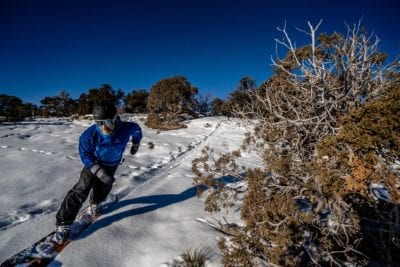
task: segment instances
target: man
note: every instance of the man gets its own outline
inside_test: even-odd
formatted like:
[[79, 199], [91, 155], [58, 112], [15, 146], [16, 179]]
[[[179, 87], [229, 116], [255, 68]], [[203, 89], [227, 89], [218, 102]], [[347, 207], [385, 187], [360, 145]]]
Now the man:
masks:
[[101, 212], [99, 204], [105, 199], [111, 190], [114, 180], [114, 174], [122, 158], [123, 153], [130, 138], [132, 139], [132, 144], [130, 152], [133, 156], [138, 150], [142, 136], [141, 128], [135, 122], [122, 122], [117, 114], [117, 110], [114, 104], [110, 103], [103, 103], [94, 105], [93, 114], [96, 123], [84, 131], [80, 137], [79, 142], [79, 153], [84, 167], [81, 172], [79, 181], [67, 194], [56, 216], [56, 232], [53, 238], [56, 243], [61, 244], [69, 240], [70, 234], [70, 226], [75, 219], [82, 205], [92, 190], [89, 201], [89, 212], [98, 216]]

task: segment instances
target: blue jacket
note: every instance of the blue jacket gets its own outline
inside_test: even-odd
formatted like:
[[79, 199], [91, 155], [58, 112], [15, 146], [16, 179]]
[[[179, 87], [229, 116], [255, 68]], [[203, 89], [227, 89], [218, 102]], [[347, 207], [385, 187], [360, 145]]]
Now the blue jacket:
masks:
[[122, 158], [123, 153], [128, 142], [131, 136], [133, 143], [140, 143], [142, 136], [141, 128], [135, 122], [123, 122], [118, 118], [113, 133], [108, 136], [102, 134], [100, 129], [96, 124], [91, 126], [82, 133], [79, 140], [79, 153], [82, 161], [86, 169], [90, 170], [93, 165], [97, 164], [109, 166], [113, 166], [118, 165]]

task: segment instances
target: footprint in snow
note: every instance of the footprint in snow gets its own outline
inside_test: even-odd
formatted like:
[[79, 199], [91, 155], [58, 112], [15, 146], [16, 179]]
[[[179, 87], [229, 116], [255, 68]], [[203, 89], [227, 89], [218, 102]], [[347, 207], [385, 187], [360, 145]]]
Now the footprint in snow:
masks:
[[[30, 151], [32, 152], [39, 153], [47, 155], [53, 155], [53, 152], [47, 152], [43, 150], [33, 149], [31, 150]], [[22, 151], [29, 151], [29, 150], [30, 149], [23, 147], [19, 147], [21, 148], [17, 148], [17, 150]], [[0, 148], [11, 148], [11, 146], [3, 145], [1, 145]]]
[[164, 157], [161, 163], [164, 164], [166, 164], [172, 161], [173, 157], [174, 156], [167, 156], [169, 157]]
[[45, 154], [47, 155], [51, 155], [54, 153], [50, 152], [48, 152], [41, 150], [33, 149], [30, 151], [37, 153]]
[[22, 139], [26, 139], [32, 137], [30, 135], [26, 134], [21, 134], [17, 136], [17, 138]]
[[13, 133], [12, 134], [8, 134], [1, 137], [1, 138], [5, 138], [16, 135]]
[[58, 204], [56, 199], [52, 199], [54, 200], [44, 200], [38, 203], [34, 202], [35, 203], [29, 203], [19, 206], [17, 210], [18, 213], [26, 213], [32, 215], [40, 214], [45, 212], [49, 212], [53, 211], [58, 208]]
[[128, 165], [127, 168], [136, 170], [140, 169], [140, 168], [136, 166]]
[[35, 217], [42, 214], [47, 214], [53, 212], [57, 210], [59, 205], [59, 201], [55, 199], [51, 200], [45, 200], [38, 203], [29, 203], [19, 206], [16, 211], [9, 213], [0, 213], [0, 230], [5, 230], [13, 226], [17, 225]]
[[160, 165], [158, 164], [154, 164], [150, 166], [149, 169], [159, 169], [160, 167]]

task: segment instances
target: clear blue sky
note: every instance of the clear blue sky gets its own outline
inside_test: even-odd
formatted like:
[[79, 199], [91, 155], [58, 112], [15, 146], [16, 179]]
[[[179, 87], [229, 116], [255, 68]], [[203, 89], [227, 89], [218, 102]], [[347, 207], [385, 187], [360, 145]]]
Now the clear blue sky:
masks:
[[275, 29], [286, 21], [288, 29], [299, 46], [303, 37], [294, 27], [306, 29], [308, 20], [315, 24], [322, 18], [321, 32], [330, 33], [334, 30], [345, 32], [344, 21], [354, 25], [363, 16], [363, 23], [370, 32], [374, 31], [381, 39], [381, 48], [393, 57], [400, 52], [400, 5], [395, 0], [363, 1], [317, 1], [281, 1], [231, 0], [221, 1], [159, 0], [126, 1], [112, 0], [107, 1], [71, 0], [67, 1], [21, 0], [0, 0], [0, 93], [17, 96], [25, 102], [37, 104], [46, 96], [56, 96], [64, 89], [74, 98], [90, 89], [108, 83], [115, 89], [122, 89], [126, 94], [136, 89], [148, 89], [162, 79], [176, 75], [183, 75], [204, 95], [210, 93], [216, 97], [224, 98], [237, 87], [240, 78], [251, 75], [259, 85], [271, 75], [270, 56], [275, 54], [275, 39], [283, 36]]

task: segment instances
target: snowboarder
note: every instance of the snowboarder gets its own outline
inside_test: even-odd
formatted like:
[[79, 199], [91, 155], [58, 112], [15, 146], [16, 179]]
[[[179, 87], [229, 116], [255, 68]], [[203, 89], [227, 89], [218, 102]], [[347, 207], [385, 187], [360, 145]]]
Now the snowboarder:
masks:
[[89, 213], [96, 215], [101, 214], [100, 204], [107, 196], [111, 190], [114, 180], [114, 174], [122, 158], [123, 153], [130, 138], [132, 139], [132, 144], [130, 152], [133, 156], [138, 150], [142, 136], [141, 128], [135, 122], [123, 122], [118, 115], [115, 105], [111, 103], [101, 103], [95, 105], [93, 109], [93, 115], [96, 123], [84, 131], [80, 137], [79, 142], [79, 153], [84, 166], [81, 172], [79, 180], [71, 190], [67, 194], [56, 216], [56, 230], [53, 239], [57, 244], [62, 244], [69, 240], [70, 234], [70, 228], [84, 202], [91, 192], [89, 200]]

